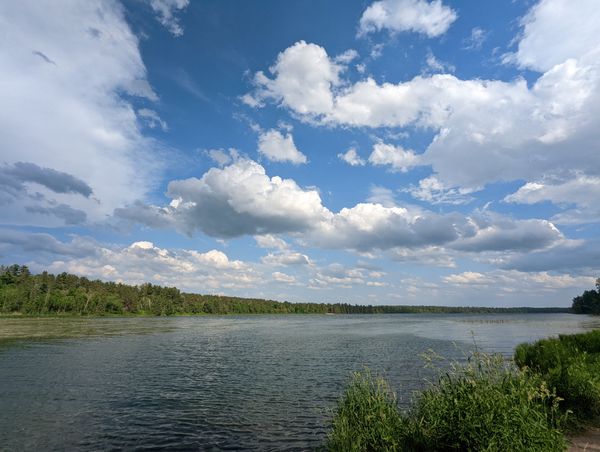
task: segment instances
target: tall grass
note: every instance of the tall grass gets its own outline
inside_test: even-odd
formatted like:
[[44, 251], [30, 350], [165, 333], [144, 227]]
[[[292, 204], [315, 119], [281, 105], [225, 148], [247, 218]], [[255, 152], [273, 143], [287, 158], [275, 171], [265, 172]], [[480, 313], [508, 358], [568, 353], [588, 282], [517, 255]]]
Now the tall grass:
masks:
[[463, 366], [455, 364], [432, 385], [417, 397], [414, 406], [407, 415], [412, 424], [411, 443], [413, 450], [470, 451], [560, 451], [565, 449], [565, 440], [559, 428], [563, 420], [559, 411], [559, 400], [540, 378], [525, 371], [521, 371], [505, 361], [501, 355], [489, 355], [478, 353], [471, 356], [467, 364]]
[[354, 373], [351, 381], [339, 402], [333, 421], [333, 427], [328, 439], [327, 446], [328, 450], [343, 451], [393, 451], [402, 450], [403, 442], [402, 434], [406, 429], [406, 420], [398, 410], [396, 397], [383, 378], [372, 375], [368, 369], [363, 372]]
[[476, 353], [471, 357], [466, 365], [453, 364], [437, 381], [416, 397], [412, 408], [406, 412], [400, 412], [395, 396], [381, 378], [372, 376], [368, 371], [354, 375], [339, 403], [333, 419], [333, 425], [327, 443], [327, 449], [333, 451], [495, 451], [560, 451], [565, 449], [565, 440], [560, 428], [563, 420], [558, 407], [559, 400], [540, 378], [526, 370], [520, 370], [504, 361], [502, 357]]
[[591, 332], [572, 335], [561, 335], [557, 338], [546, 339], [530, 344], [520, 344], [515, 351], [515, 362], [522, 368], [528, 368], [542, 377], [547, 383], [564, 401], [561, 405], [562, 409], [572, 412], [570, 427], [575, 428], [600, 416], [600, 329]]

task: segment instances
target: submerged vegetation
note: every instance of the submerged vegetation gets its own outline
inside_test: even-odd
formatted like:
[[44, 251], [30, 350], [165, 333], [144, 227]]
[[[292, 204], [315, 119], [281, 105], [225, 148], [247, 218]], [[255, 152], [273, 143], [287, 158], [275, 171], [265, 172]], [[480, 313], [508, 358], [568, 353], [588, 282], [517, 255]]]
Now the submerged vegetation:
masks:
[[600, 329], [592, 332], [542, 340], [532, 344], [522, 344], [516, 349], [514, 361], [507, 361], [500, 355], [473, 354], [466, 364], [455, 364], [443, 372], [436, 382], [414, 397], [412, 408], [404, 412], [399, 409], [395, 395], [384, 380], [367, 371], [355, 374], [338, 403], [327, 443], [327, 449], [333, 451], [351, 450], [362, 451], [450, 451], [454, 450], [489, 451], [558, 451], [566, 449], [565, 432], [576, 429], [600, 416]]
[[136, 286], [119, 283], [94, 280], [66, 273], [55, 275], [45, 272], [34, 276], [26, 266], [13, 265], [6, 267], [0, 267], [0, 313], [6, 314], [47, 315], [60, 314], [83, 315], [130, 315], [223, 314], [318, 314], [333, 313], [338, 314], [421, 313], [487, 313], [570, 312], [570, 308], [499, 308], [477, 307], [412, 306], [389, 306], [353, 305], [345, 303], [300, 303], [280, 302], [271, 300], [183, 293], [177, 288], [154, 285], [149, 283]]

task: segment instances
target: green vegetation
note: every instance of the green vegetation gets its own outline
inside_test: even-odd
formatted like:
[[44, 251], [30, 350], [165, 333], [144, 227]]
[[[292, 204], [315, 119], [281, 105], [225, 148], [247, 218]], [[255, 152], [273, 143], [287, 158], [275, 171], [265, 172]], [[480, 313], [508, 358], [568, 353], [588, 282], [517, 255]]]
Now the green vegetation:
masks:
[[572, 308], [574, 313], [581, 314], [587, 314], [600, 315], [600, 277], [596, 281], [596, 290], [589, 290], [585, 291], [582, 295], [578, 296], [573, 299]]
[[505, 451], [558, 451], [566, 449], [565, 434], [598, 420], [600, 416], [600, 329], [586, 333], [561, 336], [517, 346], [513, 361], [507, 361], [500, 355], [473, 354], [465, 365], [455, 364], [441, 372], [438, 380], [415, 397], [412, 407], [404, 413], [398, 408], [395, 395], [383, 379], [372, 376], [370, 372], [356, 373], [338, 403], [332, 422], [332, 427], [326, 446], [331, 451], [353, 450], [358, 451]]
[[411, 409], [402, 413], [397, 406], [395, 396], [381, 378], [373, 378], [369, 372], [355, 374], [339, 403], [333, 419], [333, 427], [328, 438], [327, 449], [333, 451], [351, 450], [364, 451], [560, 451], [565, 449], [565, 439], [560, 430], [562, 419], [558, 406], [559, 399], [548, 388], [542, 379], [526, 370], [520, 370], [505, 362], [501, 356], [492, 356], [479, 353], [473, 355], [465, 366], [455, 365], [441, 376], [437, 382], [417, 396]]
[[408, 420], [398, 411], [396, 396], [382, 377], [373, 377], [369, 371], [353, 373], [353, 378], [339, 402], [337, 410], [333, 420], [333, 427], [328, 439], [327, 449], [337, 451], [384, 451], [401, 450], [405, 445], [405, 433], [409, 428]]
[[515, 361], [521, 367], [530, 369], [534, 372], [540, 374], [550, 387], [555, 389], [558, 396], [565, 400], [560, 404], [563, 411], [569, 410], [573, 414], [570, 418], [570, 427], [576, 427], [600, 416], [600, 329], [592, 332], [572, 335], [561, 335], [557, 338], [545, 339], [532, 344], [523, 344], [517, 347], [515, 354]]
[[420, 395], [411, 414], [415, 426], [412, 433], [414, 449], [418, 450], [529, 451], [559, 451], [565, 449], [565, 439], [559, 428], [562, 422], [558, 406], [559, 400], [539, 376], [515, 368], [500, 355], [475, 354], [466, 366], [457, 366], [440, 377], [439, 381]]
[[216, 314], [318, 314], [333, 313], [338, 314], [423, 313], [485, 313], [570, 312], [570, 308], [494, 308], [472, 307], [409, 306], [376, 306], [352, 305], [345, 303], [295, 303], [212, 295], [189, 294], [180, 292], [177, 288], [159, 286], [147, 283], [137, 286], [94, 280], [65, 273], [55, 275], [44, 272], [34, 276], [26, 266], [13, 265], [8, 267], [0, 266], [0, 314], [51, 315], [59, 314], [82, 315], [139, 315]]

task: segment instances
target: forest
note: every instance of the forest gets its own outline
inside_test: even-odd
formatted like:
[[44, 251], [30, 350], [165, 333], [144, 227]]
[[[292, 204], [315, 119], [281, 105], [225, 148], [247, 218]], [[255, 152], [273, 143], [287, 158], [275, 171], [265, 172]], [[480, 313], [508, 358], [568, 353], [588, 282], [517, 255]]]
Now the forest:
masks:
[[0, 266], [0, 314], [47, 315], [67, 314], [74, 315], [143, 315], [166, 316], [170, 315], [235, 314], [369, 314], [392, 313], [478, 313], [571, 312], [571, 308], [535, 308], [523, 307], [513, 308], [426, 306], [389, 306], [355, 305], [347, 303], [319, 303], [313, 302], [299, 303], [227, 296], [184, 293], [174, 287], [164, 287], [147, 283], [136, 286], [90, 279], [66, 273], [55, 275], [45, 271], [39, 274], [32, 274], [26, 265]]
[[575, 297], [573, 300], [572, 308], [574, 313], [581, 314], [585, 314], [600, 315], [600, 278], [596, 278], [596, 290], [588, 290], [584, 291], [582, 295]]

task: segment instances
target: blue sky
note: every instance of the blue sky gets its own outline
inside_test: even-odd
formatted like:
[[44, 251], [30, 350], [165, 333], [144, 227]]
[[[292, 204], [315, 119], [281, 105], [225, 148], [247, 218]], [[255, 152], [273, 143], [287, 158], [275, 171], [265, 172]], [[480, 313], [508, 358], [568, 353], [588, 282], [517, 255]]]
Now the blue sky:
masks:
[[0, 44], [0, 131], [2, 136], [0, 176], [0, 262], [28, 264], [35, 272], [45, 269], [137, 284], [148, 281], [195, 292], [264, 297], [290, 301], [503, 306], [566, 306], [577, 293], [592, 286], [600, 270], [600, 168], [600, 38], [596, 31], [600, 13], [593, 0], [574, 3], [563, 0], [487, 2], [408, 0], [353, 1], [249, 1], [127, 0], [76, 2], [9, 2], [0, 6], [0, 23], [5, 37]]

